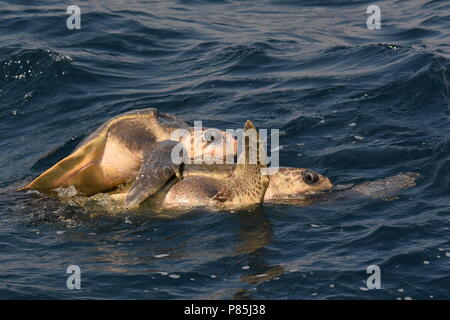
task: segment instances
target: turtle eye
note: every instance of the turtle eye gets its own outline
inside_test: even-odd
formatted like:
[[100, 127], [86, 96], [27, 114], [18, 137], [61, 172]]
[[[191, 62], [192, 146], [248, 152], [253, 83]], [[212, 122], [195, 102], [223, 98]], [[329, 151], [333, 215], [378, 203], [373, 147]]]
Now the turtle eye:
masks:
[[315, 183], [319, 180], [319, 176], [315, 173], [311, 171], [307, 170], [306, 170], [302, 172], [302, 176], [303, 180], [305, 183], [310, 185]]

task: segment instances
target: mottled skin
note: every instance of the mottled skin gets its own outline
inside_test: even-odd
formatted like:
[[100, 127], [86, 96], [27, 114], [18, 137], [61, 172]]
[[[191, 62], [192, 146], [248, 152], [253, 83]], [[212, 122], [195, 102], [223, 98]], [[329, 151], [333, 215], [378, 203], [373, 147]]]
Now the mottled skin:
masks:
[[333, 186], [329, 178], [307, 169], [287, 167], [281, 167], [277, 174], [269, 176], [270, 180], [269, 188], [266, 192], [264, 200], [266, 202], [273, 200], [286, 199], [301, 196], [316, 194], [331, 189]]
[[[90, 135], [75, 149], [73, 153], [50, 168], [29, 184], [18, 190], [33, 189], [50, 193], [57, 188], [75, 187], [78, 192], [87, 196], [107, 191], [127, 182], [134, 181], [130, 189], [125, 201], [127, 207], [136, 207], [146, 198], [161, 189], [173, 175], [179, 177], [178, 166], [172, 163], [169, 152], [177, 142], [170, 140], [172, 133], [178, 129], [185, 129], [189, 134], [180, 141], [191, 158], [197, 157], [197, 151], [204, 155], [224, 154], [222, 145], [208, 143], [203, 136], [193, 134], [193, 128], [189, 127], [184, 121], [171, 114], [160, 113], [154, 108], [131, 111], [113, 118], [106, 122]], [[233, 147], [232, 154], [236, 153], [236, 146]], [[228, 137], [226, 133], [222, 133], [224, 138]]]

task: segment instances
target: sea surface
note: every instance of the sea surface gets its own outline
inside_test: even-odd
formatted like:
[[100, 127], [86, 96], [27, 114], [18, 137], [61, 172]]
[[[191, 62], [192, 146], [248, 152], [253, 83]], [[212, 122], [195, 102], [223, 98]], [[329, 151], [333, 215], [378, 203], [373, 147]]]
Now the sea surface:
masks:
[[[66, 2], [1, 0], [0, 11], [0, 299], [444, 299], [450, 299], [450, 2], [433, 0], [383, 1], [258, 0], [246, 1], [170, 0], [164, 1], [122, 0], [71, 1], [81, 8], [81, 29], [67, 29]], [[360, 198], [303, 205], [267, 205], [240, 212], [211, 212], [196, 210], [176, 218], [160, 217], [153, 213], [91, 216], [86, 210], [33, 192], [15, 191], [68, 154], [86, 136], [111, 117], [130, 110], [150, 107], [178, 115], [190, 123], [202, 119], [204, 127], [239, 128], [250, 118], [258, 128], [280, 129], [280, 165], [309, 168], [330, 177], [335, 184], [355, 184], [413, 171], [422, 176], [415, 187], [402, 191], [392, 201]], [[371, 16], [365, 11], [373, 3], [381, 8], [381, 29], [369, 30], [365, 21]], [[78, 265], [81, 271], [81, 290], [67, 288], [69, 265]], [[380, 267], [381, 289], [367, 289], [368, 266]]]

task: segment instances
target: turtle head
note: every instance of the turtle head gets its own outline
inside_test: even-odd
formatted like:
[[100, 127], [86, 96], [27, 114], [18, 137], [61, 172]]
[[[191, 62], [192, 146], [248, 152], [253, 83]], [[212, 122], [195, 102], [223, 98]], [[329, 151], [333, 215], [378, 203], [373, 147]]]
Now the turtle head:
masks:
[[331, 189], [333, 186], [329, 178], [307, 169], [283, 167], [275, 174], [270, 176], [270, 183], [265, 195], [265, 199], [276, 199], [291, 198], [306, 195], [314, 194]]
[[234, 157], [237, 153], [238, 145], [236, 138], [231, 134], [221, 130], [210, 128], [202, 128], [201, 130], [195, 129], [189, 130], [187, 134], [182, 137], [180, 141], [183, 147], [187, 152], [188, 157], [192, 160], [199, 159], [214, 161], [217, 163], [225, 163], [224, 161], [228, 158], [234, 159]]

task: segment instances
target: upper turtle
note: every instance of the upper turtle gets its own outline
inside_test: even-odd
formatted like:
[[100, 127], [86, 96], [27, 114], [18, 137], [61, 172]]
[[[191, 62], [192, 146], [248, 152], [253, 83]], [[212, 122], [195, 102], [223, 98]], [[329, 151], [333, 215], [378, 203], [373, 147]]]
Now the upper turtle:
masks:
[[[113, 189], [117, 186], [130, 181], [134, 181], [125, 200], [128, 207], [136, 206], [150, 195], [155, 193], [173, 176], [180, 177], [179, 173], [180, 163], [173, 163], [171, 150], [179, 144], [187, 156], [192, 159], [203, 156], [234, 155], [236, 151], [235, 139], [220, 131], [225, 141], [233, 141], [231, 150], [224, 148], [222, 144], [213, 143], [204, 137], [205, 128], [200, 134], [185, 122], [174, 115], [160, 112], [153, 108], [144, 109], [131, 111], [117, 116], [109, 120], [88, 136], [71, 154], [54, 165], [30, 183], [19, 190], [28, 189], [35, 189], [46, 192], [50, 191], [56, 188], [73, 186], [81, 193], [88, 196]], [[183, 130], [184, 134], [177, 141], [173, 140], [173, 134], [176, 129]]]

